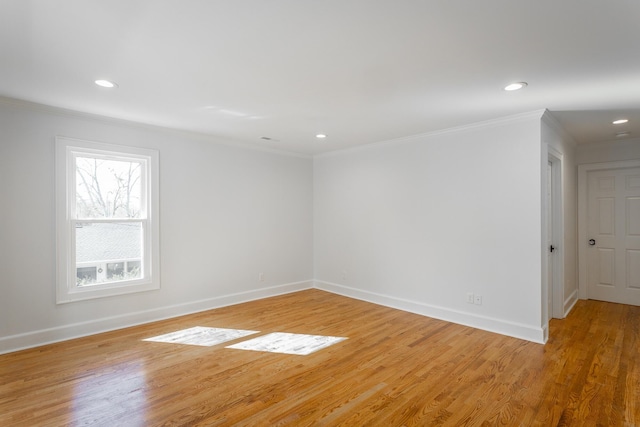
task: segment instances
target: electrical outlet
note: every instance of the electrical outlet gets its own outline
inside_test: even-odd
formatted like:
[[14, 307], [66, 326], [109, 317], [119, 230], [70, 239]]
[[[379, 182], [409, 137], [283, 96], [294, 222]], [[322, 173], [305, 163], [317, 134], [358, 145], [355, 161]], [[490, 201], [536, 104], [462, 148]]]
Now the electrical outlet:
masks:
[[262, 281], [260, 282], [264, 281], [264, 273], [262, 272], [260, 273], [259, 274], [259, 281]]
[[470, 304], [474, 304], [475, 299], [474, 298], [474, 294], [471, 292], [467, 292], [466, 297], [466, 302]]
[[479, 295], [475, 295], [474, 304], [477, 305], [482, 305], [482, 296]]
[[342, 280], [346, 280], [347, 278], [347, 274], [346, 270], [343, 270], [341, 274]]

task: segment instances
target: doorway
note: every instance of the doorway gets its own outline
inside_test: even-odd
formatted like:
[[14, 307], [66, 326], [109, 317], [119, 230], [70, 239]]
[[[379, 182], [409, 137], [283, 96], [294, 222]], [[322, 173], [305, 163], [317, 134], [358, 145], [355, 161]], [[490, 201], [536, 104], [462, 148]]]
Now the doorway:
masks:
[[640, 306], [640, 161], [622, 161], [583, 165], [579, 165], [579, 284], [580, 298], [606, 301]]
[[548, 145], [548, 158], [546, 176], [546, 237], [545, 258], [547, 267], [546, 282], [546, 298], [544, 302], [547, 321], [553, 318], [564, 318], [564, 303], [563, 299], [564, 287], [564, 252], [563, 243], [564, 235], [562, 181], [562, 154]]

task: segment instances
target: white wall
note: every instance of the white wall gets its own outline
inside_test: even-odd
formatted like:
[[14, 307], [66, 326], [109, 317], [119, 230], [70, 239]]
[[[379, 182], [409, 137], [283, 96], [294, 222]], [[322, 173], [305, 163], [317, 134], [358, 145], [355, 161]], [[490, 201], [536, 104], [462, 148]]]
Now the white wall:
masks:
[[[339, 293], [455, 322], [540, 342], [544, 341], [541, 317], [541, 113], [532, 113], [440, 133], [319, 156], [314, 159], [314, 259], [316, 286]], [[466, 302], [467, 291], [483, 297], [482, 305], [471, 305]]]
[[[313, 180], [312, 159], [224, 145], [205, 137], [60, 111], [4, 99], [0, 101], [0, 304], [0, 352], [224, 305], [306, 288], [312, 286]], [[55, 135], [95, 141], [157, 149], [160, 155], [161, 290], [59, 305], [55, 304], [54, 143]], [[264, 282], [257, 280], [260, 272], [264, 273]]]
[[597, 144], [581, 145], [577, 147], [577, 163], [582, 164], [606, 162], [640, 159], [640, 139], [628, 139], [630, 140], [612, 141]]
[[[0, 353], [16, 349], [301, 289], [312, 286], [438, 318], [540, 342], [544, 341], [541, 307], [541, 111], [423, 136], [309, 158], [238, 147], [201, 136], [67, 112], [0, 98], [0, 292]], [[160, 151], [161, 183], [161, 256], [162, 290], [59, 305], [55, 305], [54, 140], [56, 135], [102, 142], [152, 148]], [[466, 303], [467, 291], [483, 297], [482, 306]], [[257, 280], [262, 271], [266, 281]]]
[[[543, 148], [547, 145], [561, 155], [562, 164], [563, 234], [560, 251], [564, 259], [563, 269], [562, 308], [561, 317], [565, 317], [573, 307], [578, 299], [578, 290], [577, 267], [578, 263], [577, 248], [577, 183], [576, 144], [571, 137], [567, 135], [553, 117], [547, 113], [543, 118], [541, 125]], [[544, 149], [542, 161], [545, 168], [548, 157]], [[546, 224], [543, 228], [543, 232], [546, 233]], [[546, 277], [545, 272], [542, 279]], [[546, 251], [546, 244], [544, 250]]]

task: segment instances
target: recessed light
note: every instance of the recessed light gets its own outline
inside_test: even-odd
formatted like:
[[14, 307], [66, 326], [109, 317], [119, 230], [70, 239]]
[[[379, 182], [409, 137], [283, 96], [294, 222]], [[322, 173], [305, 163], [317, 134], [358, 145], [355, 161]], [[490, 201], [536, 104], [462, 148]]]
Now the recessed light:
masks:
[[97, 80], [95, 80], [95, 84], [102, 87], [107, 88], [115, 88], [119, 86], [115, 83], [107, 80], [101, 79]]
[[620, 138], [622, 137], [626, 137], [630, 135], [630, 132], [618, 132], [617, 134], [616, 132], [616, 137]]
[[505, 87], [504, 88], [505, 91], [514, 91], [522, 89], [528, 85], [526, 82], [517, 82], [509, 84]]
[[615, 125], [628, 123], [630, 121], [627, 119], [619, 119], [615, 120], [611, 123]]
[[325, 134], [318, 134], [317, 133], [316, 138], [321, 139], [323, 139], [327, 137], [327, 135]]

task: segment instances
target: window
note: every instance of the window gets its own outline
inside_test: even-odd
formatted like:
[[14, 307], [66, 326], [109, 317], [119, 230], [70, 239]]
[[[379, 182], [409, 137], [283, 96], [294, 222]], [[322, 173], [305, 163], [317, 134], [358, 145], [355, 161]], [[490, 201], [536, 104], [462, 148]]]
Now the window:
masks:
[[58, 273], [57, 284], [57, 299], [58, 303], [150, 290], [159, 288], [158, 152], [153, 150], [117, 146], [58, 137], [56, 141], [56, 212]]

